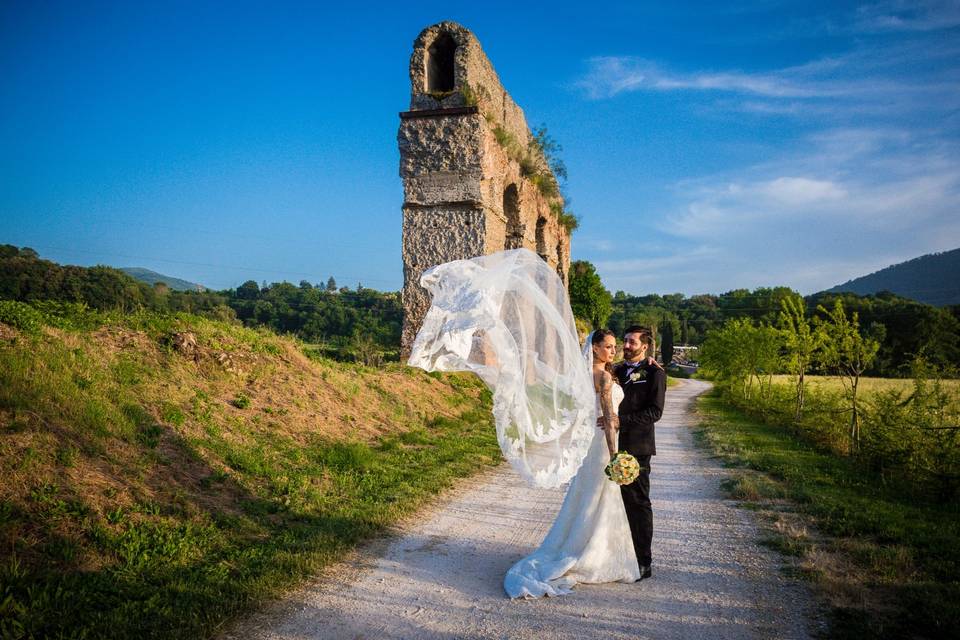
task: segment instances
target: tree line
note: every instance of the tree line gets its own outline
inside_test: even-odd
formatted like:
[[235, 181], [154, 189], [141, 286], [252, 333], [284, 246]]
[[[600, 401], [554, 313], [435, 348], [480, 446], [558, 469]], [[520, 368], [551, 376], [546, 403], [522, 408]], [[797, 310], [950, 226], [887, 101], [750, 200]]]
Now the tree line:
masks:
[[571, 263], [569, 291], [574, 314], [593, 327], [608, 327], [619, 336], [630, 323], [651, 326], [658, 334], [659, 342], [674, 344], [702, 345], [711, 331], [721, 328], [731, 319], [743, 319], [759, 325], [774, 326], [778, 324], [783, 301], [800, 299], [806, 316], [813, 316], [821, 306], [832, 310], [839, 300], [848, 314], [856, 312], [860, 323], [878, 343], [877, 354], [866, 370], [867, 375], [889, 377], [910, 375], [910, 362], [918, 355], [937, 367], [960, 366], [960, 305], [936, 307], [911, 300], [886, 292], [863, 296], [851, 293], [820, 293], [804, 297], [788, 287], [763, 287], [752, 290], [737, 289], [716, 295], [653, 294], [640, 296], [618, 291], [613, 295], [605, 288], [593, 265], [585, 261]]
[[251, 279], [235, 289], [216, 291], [175, 291], [161, 283], [148, 285], [116, 269], [106, 266], [85, 267], [62, 265], [41, 258], [33, 249], [0, 244], [0, 299], [28, 302], [51, 300], [84, 304], [94, 309], [129, 311], [140, 309], [171, 313], [184, 312], [229, 322], [237, 322], [249, 326], [265, 326], [277, 332], [295, 335], [331, 356], [364, 359], [397, 358], [399, 353], [402, 313], [399, 292], [381, 292], [358, 285], [356, 289], [338, 288], [332, 276], [326, 283], [314, 285], [302, 280], [299, 286], [286, 282], [259, 285]]
[[[858, 311], [849, 311], [841, 298], [834, 299], [831, 308], [819, 304], [814, 315], [807, 314], [805, 301], [799, 296], [784, 298], [775, 324], [743, 318], [729, 318], [722, 327], [710, 331], [699, 353], [703, 373], [717, 384], [725, 398], [740, 409], [772, 424], [789, 426], [798, 435], [840, 454], [856, 456], [884, 477], [911, 485], [943, 501], [955, 501], [960, 495], [960, 400], [945, 380], [957, 376], [957, 367], [937, 365], [922, 353], [902, 356], [913, 383], [863, 393], [863, 379], [878, 357], [885, 332], [874, 323], [864, 328]], [[809, 384], [809, 374], [829, 374], [838, 384]], [[776, 373], [790, 374], [788, 384], [775, 382]]]
[[[83, 267], [62, 265], [41, 258], [33, 249], [0, 244], [0, 299], [27, 301], [50, 300], [86, 303], [90, 308], [129, 311], [141, 308], [164, 312], [185, 312], [250, 326], [266, 326], [278, 332], [293, 334], [335, 357], [356, 357], [368, 350], [388, 359], [398, 357], [403, 312], [399, 292], [381, 292], [358, 285], [354, 290], [336, 285], [335, 279], [313, 285], [308, 282], [260, 284], [250, 280], [236, 288], [219, 291], [174, 291], [160, 283], [151, 286], [108, 266]], [[666, 352], [672, 344], [701, 345], [710, 331], [721, 328], [729, 319], [743, 319], [770, 327], [777, 324], [782, 301], [799, 299], [798, 293], [786, 287], [738, 289], [717, 295], [630, 295], [622, 291], [609, 294], [591, 262], [575, 261], [570, 266], [569, 292], [574, 314], [593, 328], [608, 327], [620, 336], [627, 325], [637, 323], [652, 326]], [[937, 308], [887, 293], [865, 296], [846, 293], [823, 293], [801, 299], [806, 315], [813, 315], [819, 307], [832, 308], [838, 299], [849, 313], [857, 313], [860, 323], [880, 346], [864, 374], [878, 376], [909, 376], [911, 360], [919, 355], [936, 367], [960, 366], [960, 306]]]

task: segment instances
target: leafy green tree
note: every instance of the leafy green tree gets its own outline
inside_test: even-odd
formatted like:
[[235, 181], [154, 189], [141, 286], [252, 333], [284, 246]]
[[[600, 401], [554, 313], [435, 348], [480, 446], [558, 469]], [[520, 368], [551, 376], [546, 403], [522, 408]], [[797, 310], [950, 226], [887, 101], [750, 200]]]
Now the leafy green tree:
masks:
[[569, 295], [571, 305], [574, 315], [590, 322], [594, 328], [601, 327], [605, 325], [612, 312], [612, 296], [604, 287], [594, 265], [587, 261], [578, 260], [571, 263], [569, 278]]
[[254, 280], [248, 280], [238, 287], [236, 291], [236, 297], [241, 300], [255, 300], [259, 298], [260, 288]]
[[728, 385], [738, 387], [741, 395], [749, 400], [753, 395], [753, 384], [755, 379], [761, 397], [765, 396], [769, 389], [773, 374], [781, 369], [781, 339], [779, 330], [765, 324], [756, 325], [748, 318], [734, 318], [727, 321], [721, 328], [710, 331], [700, 350], [700, 361], [705, 373]]
[[750, 324], [743, 344], [747, 365], [751, 375], [747, 396], [750, 397], [752, 389], [752, 381], [756, 379], [760, 396], [764, 397], [769, 390], [772, 382], [772, 376], [782, 370], [781, 345], [780, 333], [774, 327], [764, 323], [757, 325]]
[[779, 327], [783, 335], [785, 356], [784, 361], [787, 370], [796, 377], [794, 421], [800, 422], [804, 406], [805, 386], [805, 375], [812, 368], [814, 356], [823, 345], [825, 335], [821, 324], [813, 322], [812, 318], [807, 318], [805, 302], [799, 295], [785, 297], [780, 300], [781, 308], [779, 319]]
[[700, 351], [701, 370], [709, 377], [716, 380], [722, 384], [745, 387], [747, 378], [750, 374], [742, 345], [744, 337], [751, 324], [749, 320], [738, 318], [728, 320], [722, 327], [710, 331], [702, 345]]
[[664, 365], [668, 364], [672, 361], [674, 353], [674, 341], [673, 326], [671, 322], [667, 321], [662, 324], [660, 331], [661, 357]]
[[327, 281], [326, 286], [326, 291], [332, 293], [337, 292], [337, 284], [333, 276], [330, 276]]
[[878, 342], [861, 334], [858, 313], [854, 312], [848, 317], [841, 300], [837, 299], [831, 311], [821, 305], [817, 309], [827, 317], [824, 327], [826, 339], [824, 344], [822, 361], [825, 366], [839, 375], [844, 387], [846, 396], [851, 405], [850, 436], [851, 448], [855, 450], [859, 447], [861, 422], [861, 411], [859, 403], [858, 392], [861, 377], [868, 368], [876, 356], [879, 346]]
[[[939, 308], [900, 297], [888, 292], [882, 292], [874, 295], [862, 296], [850, 293], [822, 293], [808, 298], [808, 311], [821, 305], [829, 309], [840, 299], [848, 313], [857, 311], [862, 327], [869, 327], [869, 332], [881, 345], [867, 375], [912, 377], [910, 363], [917, 357], [922, 357], [929, 365], [942, 369], [948, 369], [960, 365], [960, 319], [947, 308]], [[885, 328], [882, 337], [877, 331], [880, 324]]]

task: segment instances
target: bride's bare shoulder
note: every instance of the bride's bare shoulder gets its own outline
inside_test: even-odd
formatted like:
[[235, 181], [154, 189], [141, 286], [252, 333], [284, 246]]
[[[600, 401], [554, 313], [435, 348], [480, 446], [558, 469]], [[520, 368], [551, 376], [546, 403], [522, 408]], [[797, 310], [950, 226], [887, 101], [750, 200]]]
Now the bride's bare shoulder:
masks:
[[613, 383], [614, 379], [610, 372], [606, 370], [602, 370], [594, 373], [594, 380], [595, 386], [599, 389], [604, 389], [609, 387]]
[[604, 382], [604, 375], [607, 373], [604, 371], [592, 370], [592, 377], [595, 389], [595, 390], [599, 391], [602, 387]]

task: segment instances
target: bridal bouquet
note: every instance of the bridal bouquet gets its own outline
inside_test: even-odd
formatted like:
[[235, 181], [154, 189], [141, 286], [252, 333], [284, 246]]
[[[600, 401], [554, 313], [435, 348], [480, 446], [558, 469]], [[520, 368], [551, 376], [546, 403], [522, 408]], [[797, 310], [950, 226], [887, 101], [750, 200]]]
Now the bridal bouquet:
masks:
[[639, 464], [635, 457], [625, 452], [618, 452], [604, 469], [606, 476], [612, 481], [620, 485], [624, 485], [632, 483], [639, 475], [641, 469]]

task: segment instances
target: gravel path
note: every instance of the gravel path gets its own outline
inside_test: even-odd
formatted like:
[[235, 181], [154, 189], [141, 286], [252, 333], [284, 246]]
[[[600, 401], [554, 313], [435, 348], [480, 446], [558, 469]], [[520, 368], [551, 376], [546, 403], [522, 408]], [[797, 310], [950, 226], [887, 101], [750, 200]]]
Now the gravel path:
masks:
[[562, 501], [562, 491], [525, 489], [507, 464], [450, 492], [432, 511], [405, 526], [396, 537], [372, 543], [300, 591], [233, 626], [222, 639], [320, 639], [641, 638], [807, 638], [813, 603], [806, 586], [781, 576], [779, 556], [756, 543], [760, 534], [751, 513], [723, 499], [717, 486], [724, 473], [717, 463], [695, 450], [690, 433], [692, 399], [710, 387], [707, 383], [691, 380], [668, 390], [666, 412], [657, 426], [658, 455], [653, 460], [651, 482], [655, 523], [653, 579], [634, 584], [580, 585], [572, 595], [541, 600], [509, 601], [501, 588], [505, 570], [540, 543]]

